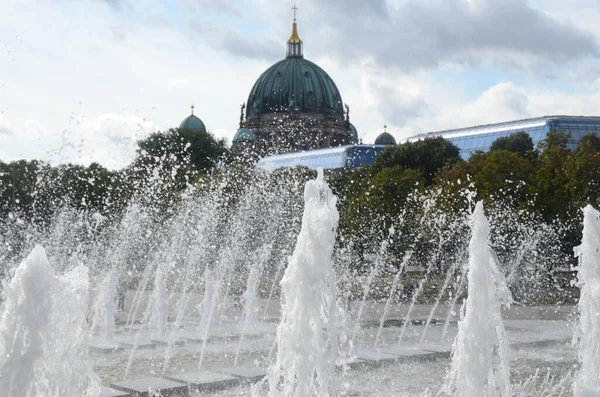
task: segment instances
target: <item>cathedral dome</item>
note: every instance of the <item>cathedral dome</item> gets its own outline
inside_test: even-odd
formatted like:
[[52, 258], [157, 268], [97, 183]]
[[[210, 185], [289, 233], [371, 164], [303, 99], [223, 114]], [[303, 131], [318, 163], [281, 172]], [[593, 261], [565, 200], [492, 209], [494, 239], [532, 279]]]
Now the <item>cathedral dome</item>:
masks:
[[[269, 67], [257, 80], [249, 93], [247, 102], [243, 104], [240, 116], [240, 131], [232, 143], [232, 150], [242, 152], [241, 147], [250, 148], [260, 155], [309, 150], [326, 147], [331, 147], [349, 144], [351, 132], [349, 126], [348, 107], [343, 104], [340, 92], [331, 77], [319, 66], [305, 59], [303, 55], [303, 42], [299, 37], [295, 13], [297, 8], [293, 6], [294, 16], [291, 35], [287, 41], [286, 58]], [[238, 144], [244, 136], [245, 143], [250, 140], [244, 129], [249, 129], [255, 138], [250, 146]]]
[[263, 114], [284, 112], [295, 113], [317, 113], [344, 116], [343, 104], [340, 93], [331, 77], [322, 68], [303, 58], [303, 43], [298, 34], [295, 16], [291, 35], [287, 43], [287, 53], [285, 59], [273, 65], [262, 74], [253, 86], [248, 98], [246, 112], [247, 117], [255, 116]]
[[299, 56], [290, 56], [272, 66], [261, 75], [250, 92], [247, 103], [246, 115], [256, 115], [268, 113], [284, 112], [315, 113], [333, 114], [343, 116], [344, 112], [340, 93], [334, 82], [326, 72], [315, 64]]
[[184, 119], [181, 123], [179, 127], [181, 129], [187, 129], [200, 132], [207, 132], [207, 130], [204, 123], [203, 123], [201, 119], [194, 115], [193, 112], [194, 107], [192, 104], [191, 108], [192, 110], [192, 114]]
[[375, 145], [396, 145], [396, 141], [394, 137], [390, 134], [387, 131], [387, 126], [388, 125], [384, 126], [384, 132], [382, 133], [377, 137], [375, 141]]

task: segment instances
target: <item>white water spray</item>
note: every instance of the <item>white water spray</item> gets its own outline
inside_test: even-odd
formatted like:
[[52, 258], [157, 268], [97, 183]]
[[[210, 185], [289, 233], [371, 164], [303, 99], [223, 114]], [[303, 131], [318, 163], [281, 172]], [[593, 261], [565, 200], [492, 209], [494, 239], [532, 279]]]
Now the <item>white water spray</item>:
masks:
[[581, 294], [578, 306], [580, 313], [580, 328], [579, 355], [581, 367], [574, 386], [574, 397], [590, 397], [600, 395], [600, 213], [589, 205], [584, 210], [582, 245], [575, 249], [579, 259], [578, 282], [581, 289]]
[[453, 348], [451, 369], [445, 381], [441, 394], [458, 397], [506, 397], [510, 395], [509, 367], [507, 353], [507, 341], [500, 308], [511, 303], [512, 297], [503, 277], [498, 269], [496, 255], [489, 245], [490, 226], [483, 212], [483, 203], [478, 202], [472, 216], [472, 236], [469, 247], [468, 290], [468, 297], [462, 309], [461, 319], [458, 324], [458, 333]]
[[313, 396], [326, 397], [335, 395], [335, 365], [338, 354], [337, 339], [333, 325], [336, 308], [336, 278], [333, 266], [332, 255], [339, 216], [336, 207], [336, 199], [324, 180], [323, 171], [319, 170], [316, 180], [307, 182], [304, 193], [305, 205], [301, 229], [295, 248], [281, 282], [282, 288], [282, 319], [277, 331], [277, 357], [267, 376], [270, 397], [306, 397]]
[[12, 397], [22, 397], [97, 396], [100, 392], [99, 383], [91, 368], [89, 361], [87, 344], [89, 336], [86, 318], [89, 287], [87, 269], [80, 265], [63, 277], [57, 277], [50, 266], [43, 248], [38, 245], [19, 266], [11, 283], [6, 286], [6, 301], [0, 324], [0, 390], [3, 396]]
[[168, 299], [166, 287], [166, 272], [163, 265], [159, 264], [156, 270], [154, 285], [154, 289], [153, 298], [154, 302], [153, 321], [153, 326], [154, 336], [160, 338], [167, 338], [168, 322]]
[[234, 366], [238, 365], [239, 358], [245, 336], [249, 330], [253, 329], [256, 325], [258, 293], [260, 279], [263, 269], [271, 254], [272, 244], [266, 244], [258, 249], [247, 279], [246, 288], [241, 297], [242, 304], [244, 309], [244, 313], [242, 325], [242, 331], [238, 343], [234, 360]]

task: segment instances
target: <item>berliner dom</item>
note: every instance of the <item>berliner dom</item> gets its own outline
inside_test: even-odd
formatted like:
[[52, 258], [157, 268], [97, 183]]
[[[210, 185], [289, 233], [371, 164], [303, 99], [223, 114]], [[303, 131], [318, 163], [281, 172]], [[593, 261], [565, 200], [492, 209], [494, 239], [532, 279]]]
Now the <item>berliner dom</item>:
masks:
[[304, 58], [303, 43], [299, 35], [294, 6], [294, 18], [291, 34], [287, 42], [286, 57], [268, 68], [258, 79], [250, 91], [246, 103], [242, 105], [239, 129], [233, 139], [232, 149], [233, 153], [252, 152], [260, 157], [266, 155], [331, 147], [356, 143], [358, 139], [356, 129], [349, 122], [349, 107], [343, 103], [341, 94], [332, 78], [321, 67]]

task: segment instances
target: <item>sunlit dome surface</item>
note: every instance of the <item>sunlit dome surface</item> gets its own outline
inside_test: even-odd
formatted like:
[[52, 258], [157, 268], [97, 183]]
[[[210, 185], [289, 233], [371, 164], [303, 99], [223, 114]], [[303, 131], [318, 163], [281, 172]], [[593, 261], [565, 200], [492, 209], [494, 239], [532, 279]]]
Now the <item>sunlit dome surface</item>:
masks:
[[179, 127], [181, 129], [186, 129], [201, 132], [206, 132], [207, 130], [205, 125], [202, 120], [193, 114], [194, 107], [192, 104], [191, 108], [193, 113], [182, 121]]

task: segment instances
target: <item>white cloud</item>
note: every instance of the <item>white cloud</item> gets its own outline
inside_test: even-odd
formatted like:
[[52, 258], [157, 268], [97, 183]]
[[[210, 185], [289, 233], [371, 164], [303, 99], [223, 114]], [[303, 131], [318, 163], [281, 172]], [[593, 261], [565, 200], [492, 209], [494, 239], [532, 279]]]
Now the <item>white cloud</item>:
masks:
[[21, 158], [38, 159], [54, 163], [79, 163], [88, 164], [92, 162], [98, 162], [110, 168], [118, 168], [124, 166], [134, 158], [137, 140], [142, 139], [157, 129], [151, 121], [132, 115], [104, 114], [91, 119], [72, 114], [73, 121], [68, 129], [63, 130], [58, 134], [49, 132], [45, 127], [35, 120], [21, 119], [10, 120], [0, 117], [0, 142], [3, 138], [1, 131], [5, 130], [11, 133], [5, 145], [0, 145], [0, 158], [4, 160], [13, 160]]
[[[240, 103], [245, 102], [252, 85], [265, 69], [285, 54], [284, 44], [290, 30], [291, 1], [258, 0], [234, 1], [184, 0], [167, 5], [159, 0], [87, 1], [18, 0], [5, 5], [0, 16], [0, 159], [8, 160], [22, 157], [85, 163], [97, 161], [111, 167], [122, 166], [134, 156], [135, 141], [154, 131], [176, 126], [189, 114], [189, 105], [213, 133], [230, 141], [238, 126]], [[342, 0], [305, 1], [299, 13], [300, 34], [305, 43], [305, 54], [331, 75], [351, 109], [351, 118], [364, 142], [372, 142], [388, 122], [390, 132], [398, 139], [417, 133], [555, 113], [596, 114], [600, 91], [593, 83], [600, 69], [597, 54], [599, 5], [588, 0], [576, 0], [585, 6], [586, 16], [576, 13], [577, 5], [563, 6], [562, 1], [545, 11], [543, 2], [464, 0], [435, 1], [397, 0], [365, 2], [355, 0], [354, 8]], [[460, 68], [461, 82], [440, 78], [441, 73]], [[483, 75], [487, 78], [476, 84], [472, 81]]]
[[419, 117], [412, 120], [409, 127], [394, 135], [398, 138], [402, 139], [409, 136], [427, 132], [485, 124], [550, 115], [569, 115], [598, 116], [597, 104], [600, 100], [600, 80], [598, 78], [587, 93], [566, 93], [559, 90], [552, 90], [546, 89], [534, 90], [516, 86], [510, 82], [503, 82], [491, 87], [474, 100], [455, 103], [438, 104], [431, 116]]

